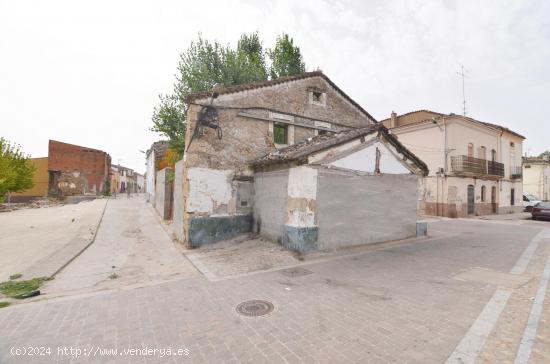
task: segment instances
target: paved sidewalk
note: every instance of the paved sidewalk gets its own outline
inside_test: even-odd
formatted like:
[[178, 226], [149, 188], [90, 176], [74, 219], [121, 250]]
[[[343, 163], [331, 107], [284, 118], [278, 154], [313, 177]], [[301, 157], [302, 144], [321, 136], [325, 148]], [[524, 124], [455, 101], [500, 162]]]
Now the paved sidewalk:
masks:
[[297, 258], [297, 254], [291, 251], [284, 249], [280, 244], [266, 240], [262, 238], [254, 238], [244, 235], [243, 236], [217, 243], [205, 245], [199, 248], [187, 250], [185, 254], [190, 261], [210, 280], [215, 280], [248, 273], [298, 265], [301, 261]]
[[[20, 305], [0, 310], [0, 363], [136, 363], [442, 363], [449, 357], [499, 286], [485, 281], [458, 279], [461, 273], [478, 267], [497, 272], [509, 272], [540, 228], [501, 224], [497, 230], [494, 224], [480, 221], [433, 222], [433, 230], [440, 232], [438, 237], [412, 243], [345, 256], [307, 265], [305, 275], [293, 276], [281, 271], [272, 271], [212, 282], [203, 277], [189, 278], [137, 289], [105, 292]], [[234, 310], [240, 302], [261, 298], [274, 304], [274, 312], [254, 319], [240, 315]], [[161, 356], [159, 352], [132, 356], [122, 352], [124, 348], [145, 348], [156, 349], [188, 350], [185, 356]], [[10, 351], [30, 346], [50, 347], [51, 356], [13, 356]], [[91, 357], [59, 355], [58, 347], [85, 350]], [[524, 317], [510, 312], [514, 330], [521, 333], [525, 325]], [[540, 268], [535, 260], [528, 271], [539, 276]], [[115, 355], [103, 352], [107, 347], [119, 350]], [[538, 250], [535, 257], [541, 258], [548, 250]], [[489, 362], [497, 362], [496, 356], [489, 356]]]
[[46, 283], [42, 290], [47, 296], [65, 295], [98, 290], [126, 288], [130, 286], [139, 286], [186, 277], [196, 277], [201, 275], [183, 255], [183, 250], [172, 241], [158, 223], [152, 210], [146, 203], [143, 195], [133, 195], [129, 199], [124, 195], [120, 195], [115, 199], [110, 199], [94, 243], [81, 255], [57, 275], [55, 280]]
[[23, 273], [22, 279], [46, 276], [51, 276], [72, 259], [92, 241], [108, 199], [97, 199], [92, 201], [74, 204], [34, 209], [23, 209], [11, 212], [0, 213], [0, 282], [8, 279], [11, 274]]

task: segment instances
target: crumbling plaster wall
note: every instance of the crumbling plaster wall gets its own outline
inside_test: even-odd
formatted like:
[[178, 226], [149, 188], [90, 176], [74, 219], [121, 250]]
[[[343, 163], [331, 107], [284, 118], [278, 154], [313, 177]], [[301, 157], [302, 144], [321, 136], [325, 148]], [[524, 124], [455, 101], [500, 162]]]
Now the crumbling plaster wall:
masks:
[[79, 195], [84, 194], [88, 192], [88, 182], [85, 176], [81, 172], [76, 171], [72, 172], [59, 172], [57, 180], [57, 189], [60, 196], [68, 196]]
[[160, 215], [164, 220], [169, 220], [172, 218], [173, 184], [169, 180], [172, 172], [172, 168], [167, 167], [157, 172], [156, 177], [155, 205], [155, 208]]
[[176, 238], [179, 242], [183, 242], [184, 238], [183, 223], [184, 212], [183, 199], [183, 159], [175, 163], [174, 177], [173, 198], [173, 220], [172, 227], [174, 234]]
[[255, 191], [254, 202], [254, 232], [274, 241], [281, 242], [283, 234], [283, 226], [287, 219], [288, 181], [289, 170], [283, 170], [264, 172], [260, 172], [255, 175], [254, 182]]
[[188, 171], [189, 185], [189, 194], [186, 207], [187, 212], [199, 215], [222, 214], [226, 214], [235, 213], [234, 208], [236, 204], [230, 203], [234, 196], [234, 192], [232, 186], [233, 170], [217, 170], [206, 168], [192, 168]]

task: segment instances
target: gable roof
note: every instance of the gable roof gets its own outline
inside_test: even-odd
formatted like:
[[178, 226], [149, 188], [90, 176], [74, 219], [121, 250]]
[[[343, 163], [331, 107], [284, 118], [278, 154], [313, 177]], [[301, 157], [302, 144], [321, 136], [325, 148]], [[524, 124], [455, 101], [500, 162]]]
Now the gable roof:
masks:
[[335, 134], [326, 134], [307, 139], [301, 142], [276, 151], [266, 155], [252, 163], [252, 167], [258, 167], [287, 162], [297, 162], [304, 161], [310, 155], [338, 145], [340, 145], [352, 140], [372, 134], [377, 133], [382, 136], [393, 146], [408, 159], [412, 161], [426, 176], [429, 171], [427, 165], [398, 141], [381, 123], [362, 128], [345, 131]]
[[[457, 114], [452, 113], [446, 114], [425, 109], [421, 109], [406, 113], [401, 115], [397, 115], [396, 118], [398, 118], [410, 115], [416, 113], [424, 112], [429, 113], [436, 115], [440, 117], [453, 117], [461, 119], [468, 121], [484, 126], [500, 130], [504, 132], [507, 132], [523, 139], [526, 138], [522, 135], [515, 132], [510, 129], [497, 124], [486, 122], [480, 121], [476, 119], [469, 117]], [[433, 122], [429, 119], [404, 125], [402, 126], [416, 125], [424, 123]], [[391, 119], [390, 118], [379, 121], [382, 123], [387, 121]]]
[[[219, 95], [223, 95], [264, 88], [299, 80], [315, 77], [322, 77], [327, 83], [364, 114], [376, 123], [378, 121], [364, 109], [355, 101], [342, 90], [321, 71], [311, 71], [289, 76], [281, 77], [273, 80], [269, 80], [224, 87], [215, 91]], [[191, 93], [185, 97], [185, 102], [191, 103], [197, 100], [210, 97], [214, 91], [202, 91], [203, 92]]]

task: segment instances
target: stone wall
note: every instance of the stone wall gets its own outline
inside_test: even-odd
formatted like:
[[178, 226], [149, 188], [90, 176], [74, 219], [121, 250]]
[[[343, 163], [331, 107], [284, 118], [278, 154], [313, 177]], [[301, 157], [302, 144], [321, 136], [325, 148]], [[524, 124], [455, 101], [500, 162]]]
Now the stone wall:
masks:
[[164, 220], [168, 220], [172, 219], [173, 186], [173, 182], [170, 179], [174, 169], [167, 167], [157, 172], [156, 177], [155, 205], [155, 208], [159, 214]]
[[[191, 220], [202, 218], [212, 215], [229, 217], [250, 215], [250, 207], [242, 206], [240, 199], [251, 197], [250, 186], [242, 181], [251, 181], [254, 173], [249, 163], [277, 149], [273, 140], [273, 124], [278, 121], [286, 123], [296, 142], [315, 136], [317, 125], [327, 126], [329, 122], [334, 122], [330, 125], [331, 130], [340, 130], [344, 128], [365, 126], [372, 122], [369, 117], [334, 89], [320, 76], [272, 86], [230, 94], [222, 94], [211, 103], [217, 110], [221, 134], [215, 129], [203, 127], [196, 130], [197, 121], [203, 105], [210, 105], [210, 99], [195, 100], [188, 108], [186, 143], [188, 149], [184, 158], [183, 194], [185, 210], [184, 219], [184, 236], [188, 237], [191, 233]], [[326, 93], [323, 106], [309, 101], [311, 89], [320, 90]], [[240, 221], [234, 231], [241, 231]], [[206, 226], [202, 223], [194, 226]]]

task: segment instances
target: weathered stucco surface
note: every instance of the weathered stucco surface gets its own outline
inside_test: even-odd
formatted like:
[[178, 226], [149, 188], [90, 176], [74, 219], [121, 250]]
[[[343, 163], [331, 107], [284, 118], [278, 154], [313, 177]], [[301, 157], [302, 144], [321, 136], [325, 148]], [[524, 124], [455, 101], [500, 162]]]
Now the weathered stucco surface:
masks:
[[[227, 213], [227, 208], [232, 196], [232, 188], [231, 183], [233, 175], [233, 170], [217, 170], [205, 168], [192, 168], [188, 171], [189, 185], [189, 196], [187, 202], [187, 212], [190, 213]], [[225, 206], [225, 211], [219, 211], [224, 208]]]
[[173, 183], [169, 181], [169, 175], [173, 172], [172, 168], [167, 167], [157, 172], [156, 179], [155, 206], [155, 208], [160, 215], [163, 219], [168, 220], [172, 218], [172, 211], [173, 193], [172, 186], [173, 188]]
[[344, 171], [337, 171], [324, 168], [319, 168], [319, 182], [317, 198], [317, 218], [319, 227], [318, 242], [319, 249], [328, 249], [354, 245], [372, 243], [405, 238], [416, 235], [417, 198], [415, 193], [419, 176], [409, 174], [395, 175], [385, 174], [377, 176], [366, 176]]
[[288, 182], [288, 170], [280, 170], [282, 171], [264, 172], [260, 172], [255, 175], [254, 186], [255, 191], [254, 204], [254, 231], [271, 240], [280, 242], [283, 233], [283, 229], [287, 216]]
[[173, 219], [172, 228], [176, 237], [179, 242], [182, 242], [184, 237], [183, 226], [183, 217], [184, 212], [183, 199], [183, 160], [179, 160], [175, 165], [175, 168], [173, 200]]
[[335, 161], [329, 164], [337, 167], [366, 172], [374, 173], [376, 165], [376, 150], [380, 151], [380, 160], [379, 165], [380, 173], [397, 174], [407, 174], [411, 173], [401, 162], [396, 159], [392, 153], [384, 144], [378, 142], [363, 149]]
[[286, 224], [297, 227], [315, 226], [315, 208], [317, 192], [317, 170], [306, 166], [289, 168], [288, 187], [288, 203], [287, 208], [288, 212]]

